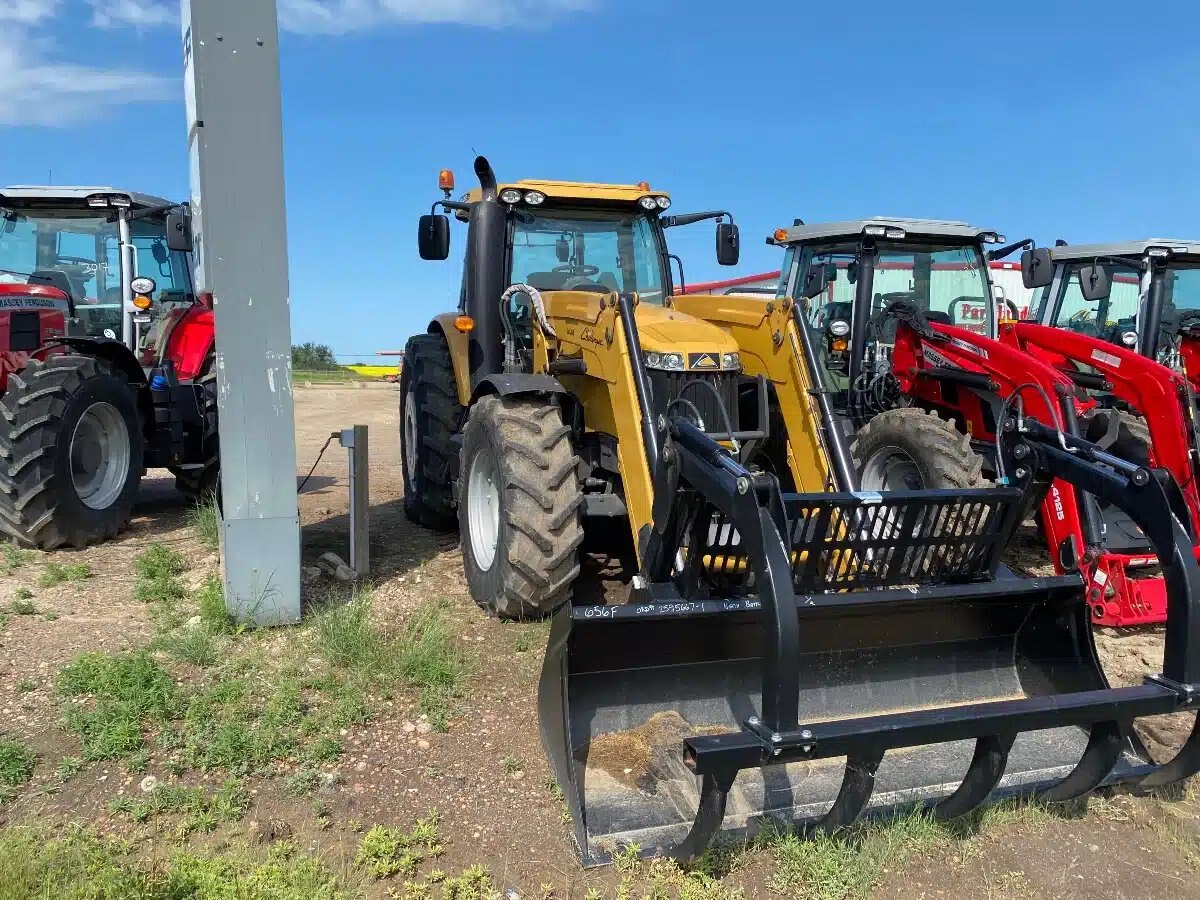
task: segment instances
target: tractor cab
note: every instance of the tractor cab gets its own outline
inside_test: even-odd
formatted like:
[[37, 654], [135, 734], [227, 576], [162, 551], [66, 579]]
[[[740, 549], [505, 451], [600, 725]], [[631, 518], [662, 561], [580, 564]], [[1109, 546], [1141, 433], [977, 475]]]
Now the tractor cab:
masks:
[[828, 387], [845, 394], [868, 388], [880, 374], [890, 372], [897, 327], [895, 312], [907, 305], [929, 321], [954, 326], [989, 337], [995, 337], [999, 305], [1004, 302], [990, 279], [985, 245], [1004, 242], [1004, 236], [960, 222], [880, 217], [869, 219], [810, 225], [801, 223], [776, 232], [772, 241], [787, 248], [778, 295], [805, 298], [805, 316]]
[[1040, 324], [1069, 330], [1133, 350], [1177, 370], [1186, 368], [1194, 384], [1200, 379], [1200, 242], [1157, 238], [1136, 241], [1085, 245], [1063, 245], [1024, 252], [1023, 271], [1026, 288], [1041, 289], [1038, 317]]
[[106, 187], [20, 186], [0, 189], [0, 283], [45, 285], [61, 291], [69, 312], [69, 334], [120, 341], [140, 355], [144, 350], [158, 314], [195, 303], [189, 253], [167, 237], [169, 220], [179, 217], [179, 205], [158, 197]]

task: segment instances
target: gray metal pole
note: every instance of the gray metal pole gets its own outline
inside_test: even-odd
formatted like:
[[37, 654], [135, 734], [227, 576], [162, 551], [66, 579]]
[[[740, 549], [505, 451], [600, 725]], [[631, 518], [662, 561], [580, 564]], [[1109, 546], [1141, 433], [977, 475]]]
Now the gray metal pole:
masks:
[[222, 553], [227, 606], [239, 620], [261, 625], [293, 623], [300, 619], [300, 550], [290, 344], [290, 303], [287, 261], [277, 14], [275, 0], [181, 0], [192, 201], [197, 242], [197, 289], [211, 292], [215, 302], [223, 506]]

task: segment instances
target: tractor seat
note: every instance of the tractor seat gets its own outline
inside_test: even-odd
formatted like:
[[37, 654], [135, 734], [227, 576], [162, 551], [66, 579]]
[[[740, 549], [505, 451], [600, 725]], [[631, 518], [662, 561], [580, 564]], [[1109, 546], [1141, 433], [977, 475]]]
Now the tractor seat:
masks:
[[83, 298], [83, 291], [77, 287], [66, 273], [58, 270], [36, 270], [29, 277], [29, 284], [38, 284], [51, 286], [63, 291], [74, 304], [78, 304]]
[[572, 277], [568, 272], [531, 272], [525, 279], [525, 283], [539, 291], [556, 291], [565, 290], [568, 279]]

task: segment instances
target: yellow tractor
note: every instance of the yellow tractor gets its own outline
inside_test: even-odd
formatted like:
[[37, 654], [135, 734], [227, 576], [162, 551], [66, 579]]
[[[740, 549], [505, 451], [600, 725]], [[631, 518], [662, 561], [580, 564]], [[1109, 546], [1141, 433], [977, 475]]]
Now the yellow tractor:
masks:
[[[1054, 802], [1081, 796], [1103, 783], [1173, 784], [1200, 770], [1200, 724], [1174, 759], [1155, 765], [1131, 728], [1134, 718], [1200, 708], [1200, 571], [1181, 520], [1182, 497], [1168, 473], [1131, 464], [1017, 411], [1001, 426], [1006, 485], [867, 492], [858, 490], [847, 434], [823, 384], [811, 330], [798, 322], [792, 298], [744, 309], [728, 297], [673, 301], [665, 228], [717, 218], [717, 260], [736, 262], [739, 234], [726, 212], [668, 216], [669, 196], [644, 184], [630, 186], [534, 181], [499, 184], [486, 160], [478, 158], [480, 188], [452, 202], [452, 177], [443, 172], [444, 208], [469, 223], [461, 302], [408, 342], [400, 386], [407, 515], [426, 526], [459, 528], [467, 577], [475, 602], [503, 618], [553, 615], [538, 692], [542, 739], [585, 864], [603, 863], [623, 846], [694, 860], [719, 833], [747, 837], [771, 823], [831, 834], [867, 814], [922, 803], [937, 818], [961, 817], [997, 793], [1032, 792]], [[1000, 560], [1026, 510], [1041, 502], [1055, 477], [1121, 507], [1150, 537], [1164, 569], [1170, 600], [1163, 671], [1136, 687], [1110, 688], [1099, 668], [1080, 577], [1016, 579]], [[627, 519], [639, 558], [629, 597], [571, 603], [585, 521]], [[432, 212], [419, 222], [421, 257], [448, 258], [450, 220]]]
[[[486, 158], [474, 163], [481, 186], [453, 202], [453, 174], [442, 172], [443, 207], [469, 224], [460, 308], [435, 317], [425, 333], [409, 339], [401, 381], [401, 428], [407, 516], [427, 528], [460, 528], [468, 584], [476, 603], [504, 619], [545, 616], [570, 598], [586, 519], [628, 520], [636, 546], [652, 520], [652, 476], [658, 458], [658, 420], [681, 408], [691, 411], [718, 438], [747, 455], [766, 434], [739, 429], [739, 394], [745, 390], [736, 340], [720, 328], [664, 306], [671, 295], [671, 274], [664, 229], [716, 218], [717, 261], [730, 266], [739, 260], [738, 229], [726, 211], [667, 216], [670, 196], [649, 186], [545, 181], [498, 183]], [[432, 213], [419, 221], [421, 257], [443, 261], [449, 254], [449, 217]], [[749, 385], [762, 409], [768, 402], [764, 380]]]

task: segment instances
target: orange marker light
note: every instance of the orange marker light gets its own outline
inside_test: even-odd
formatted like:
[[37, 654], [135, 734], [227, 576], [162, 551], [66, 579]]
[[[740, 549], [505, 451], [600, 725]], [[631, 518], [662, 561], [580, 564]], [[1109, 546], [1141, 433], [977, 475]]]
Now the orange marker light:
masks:
[[640, 190], [644, 191], [648, 191], [651, 189], [649, 183], [645, 181], [641, 181], [635, 186]]
[[136, 295], [132, 301], [132, 305], [139, 310], [147, 310], [151, 308], [152, 304], [152, 298], [147, 295]]
[[454, 326], [459, 332], [465, 334], [471, 332], [475, 326], [474, 319], [466, 315], [461, 315], [455, 318]]
[[840, 339], [832, 341], [832, 351], [840, 353], [846, 351], [848, 345], [846, 340]]
[[789, 230], [782, 228], [775, 230], [773, 237], [776, 242], [783, 242], [787, 240]]
[[442, 169], [439, 173], [438, 185], [440, 190], [452, 192], [455, 188], [455, 179], [453, 171], [449, 169]]

